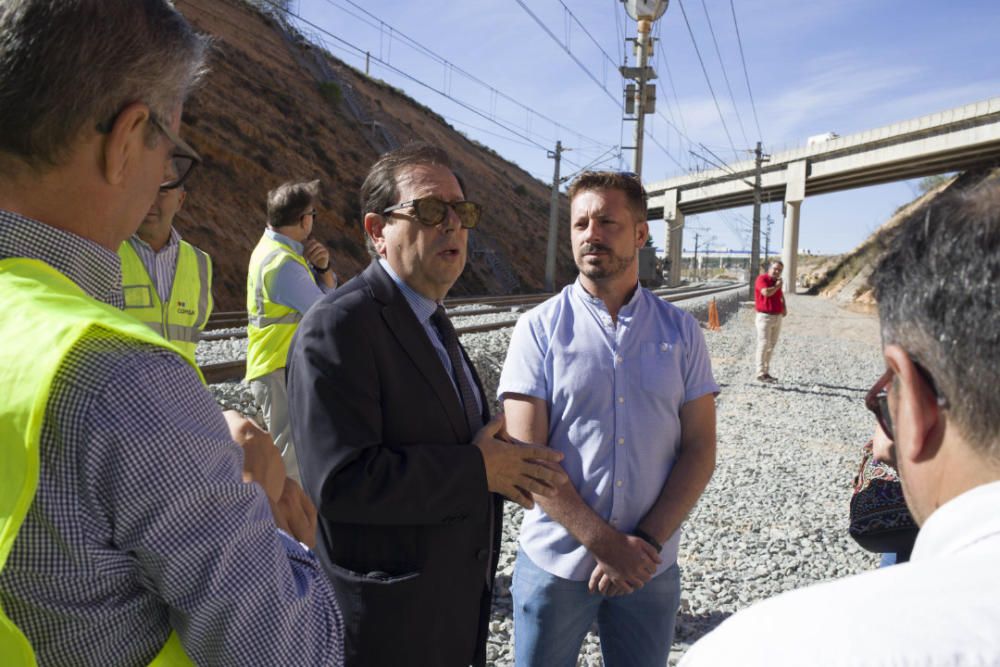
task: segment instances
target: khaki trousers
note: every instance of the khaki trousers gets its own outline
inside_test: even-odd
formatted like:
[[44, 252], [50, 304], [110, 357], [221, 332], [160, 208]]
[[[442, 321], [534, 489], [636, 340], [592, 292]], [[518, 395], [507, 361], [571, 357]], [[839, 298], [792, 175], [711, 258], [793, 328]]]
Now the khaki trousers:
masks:
[[286, 475], [300, 483], [300, 478], [294, 446], [292, 442], [288, 409], [288, 403], [284, 367], [250, 381], [250, 385], [253, 396], [262, 413], [269, 432], [280, 452], [285, 465]]
[[783, 317], [781, 314], [772, 314], [757, 312], [756, 317], [757, 340], [756, 357], [756, 370], [757, 376], [769, 373], [769, 366], [775, 346], [777, 342]]

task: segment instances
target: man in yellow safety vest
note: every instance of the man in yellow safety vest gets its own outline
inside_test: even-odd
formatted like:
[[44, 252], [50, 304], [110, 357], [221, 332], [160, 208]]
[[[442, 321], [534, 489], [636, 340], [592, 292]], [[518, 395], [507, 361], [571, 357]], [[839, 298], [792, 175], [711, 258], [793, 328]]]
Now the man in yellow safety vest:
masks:
[[232, 412], [224, 417], [193, 363], [147, 327], [124, 313], [118, 247], [135, 231], [158, 191], [177, 187], [201, 158], [179, 135], [184, 99], [203, 74], [206, 43], [166, 0], [4, 0], [0, 6], [0, 226], [0, 287], [5, 311], [0, 320], [0, 552], [0, 665], [165, 666], [200, 664], [342, 665], [342, 619], [333, 591], [312, 552], [297, 540], [314, 541], [315, 513], [295, 482], [287, 479], [270, 437]]
[[[161, 189], [135, 234], [120, 246], [118, 252], [122, 265], [124, 307], [126, 312], [144, 323], [172, 343], [186, 357], [194, 361], [198, 338], [212, 310], [212, 263], [209, 255], [182, 239], [173, 224], [175, 215], [179, 212], [186, 197], [183, 183], [174, 188]], [[165, 179], [176, 178], [176, 172], [171, 161]]]
[[247, 284], [248, 338], [246, 378], [276, 445], [281, 452], [288, 475], [299, 481], [299, 474], [289, 421], [285, 373], [286, 360], [293, 336], [304, 313], [327, 292], [337, 287], [337, 277], [332, 269], [328, 250], [311, 236], [317, 213], [316, 207], [319, 194], [319, 181], [287, 182], [269, 192], [267, 202], [267, 226], [249, 261]]

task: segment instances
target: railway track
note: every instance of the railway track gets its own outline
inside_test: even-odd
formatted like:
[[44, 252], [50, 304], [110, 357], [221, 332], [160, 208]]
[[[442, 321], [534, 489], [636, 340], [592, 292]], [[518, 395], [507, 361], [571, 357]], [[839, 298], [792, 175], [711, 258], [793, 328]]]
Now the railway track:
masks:
[[[538, 295], [515, 295], [511, 296], [446, 299], [445, 303], [453, 318], [490, 314], [511, 313], [514, 317], [510, 319], [482, 324], [454, 327], [458, 335], [486, 332], [514, 326], [518, 317], [523, 311], [548, 299], [552, 294], [540, 294]], [[245, 374], [245, 360], [232, 361], [201, 365], [200, 368], [207, 382], [213, 383], [240, 380]], [[662, 288], [652, 290], [654, 294], [667, 301], [674, 302], [710, 295], [730, 290], [741, 286], [735, 283], [705, 288]], [[246, 327], [246, 313], [219, 313], [216, 322], [234, 322], [220, 325], [214, 328]], [[216, 333], [210, 332], [202, 334], [201, 340], [207, 341], [244, 337], [246, 334]], [[488, 304], [487, 307], [464, 310], [459, 307], [474, 304]], [[236, 323], [240, 320], [234, 315], [242, 315], [242, 324]]]

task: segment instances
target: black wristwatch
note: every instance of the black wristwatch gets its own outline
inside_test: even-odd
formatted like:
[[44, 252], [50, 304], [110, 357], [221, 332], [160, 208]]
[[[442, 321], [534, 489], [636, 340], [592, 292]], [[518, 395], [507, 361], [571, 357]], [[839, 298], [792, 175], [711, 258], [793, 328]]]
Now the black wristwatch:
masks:
[[658, 553], [662, 552], [663, 546], [654, 538], [649, 534], [640, 528], [636, 527], [633, 531], [633, 535], [643, 540], [653, 547]]
[[319, 274], [327, 273], [327, 272], [331, 270], [331, 264], [328, 263], [327, 267], [322, 269], [319, 268], [314, 265], [314, 271]]

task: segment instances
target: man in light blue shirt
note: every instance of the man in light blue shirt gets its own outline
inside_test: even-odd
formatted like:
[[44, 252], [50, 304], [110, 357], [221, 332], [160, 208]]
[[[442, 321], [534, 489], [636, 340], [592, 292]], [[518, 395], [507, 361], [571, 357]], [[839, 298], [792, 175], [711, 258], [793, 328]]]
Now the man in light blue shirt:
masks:
[[694, 318], [639, 286], [636, 254], [647, 240], [646, 196], [638, 177], [627, 174], [586, 171], [570, 187], [572, 244], [579, 280], [523, 317], [515, 329], [498, 388], [511, 437], [559, 449], [572, 485], [564, 485], [554, 498], [538, 498], [536, 507], [524, 516], [513, 586], [517, 666], [575, 666], [582, 639], [596, 620], [606, 665], [666, 665], [680, 596], [679, 573], [676, 563], [680, 525], [705, 488], [715, 467], [715, 396], [718, 392], [703, 336]]

